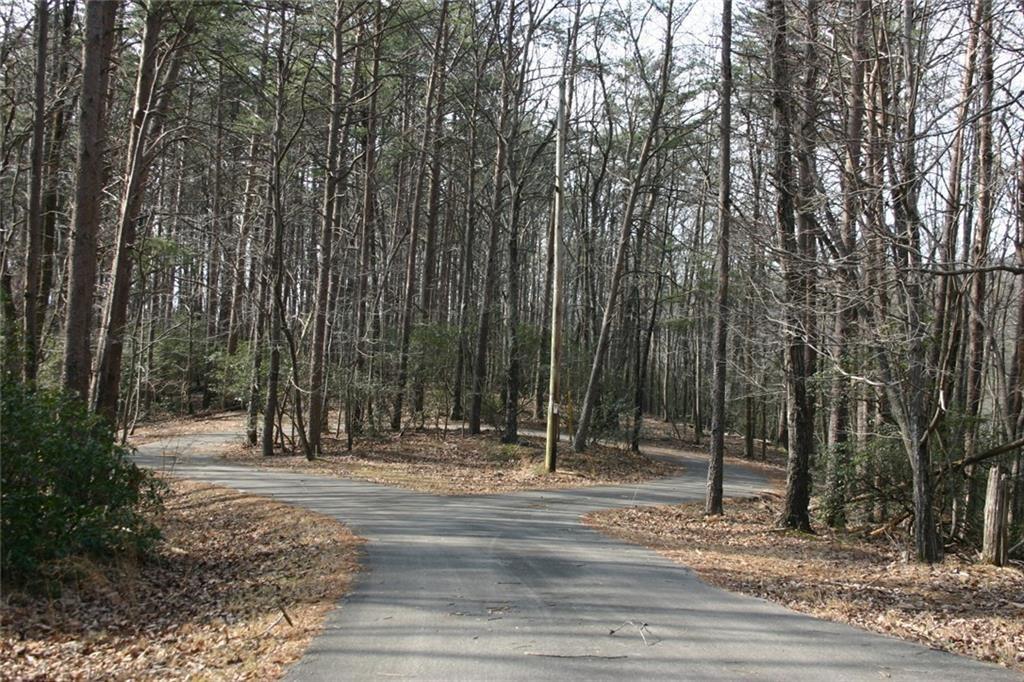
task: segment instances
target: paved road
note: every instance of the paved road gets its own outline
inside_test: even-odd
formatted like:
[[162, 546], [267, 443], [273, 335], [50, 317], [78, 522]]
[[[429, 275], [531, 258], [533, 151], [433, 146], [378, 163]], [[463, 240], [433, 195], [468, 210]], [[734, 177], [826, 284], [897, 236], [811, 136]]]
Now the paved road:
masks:
[[[641, 485], [493, 496], [440, 497], [365, 483], [231, 465], [193, 454], [237, 436], [225, 433], [142, 445], [139, 458], [146, 466], [173, 468], [177, 474], [278, 498], [337, 518], [368, 540], [363, 574], [287, 678], [296, 680], [393, 679], [448, 680], [593, 680], [704, 679], [842, 680], [915, 679], [984, 680], [1021, 679], [1007, 670], [799, 614], [759, 599], [736, 595], [705, 585], [691, 572], [647, 549], [608, 538], [579, 524], [581, 513], [631, 504], [660, 504], [703, 498], [703, 462], [681, 456], [689, 466], [684, 476]], [[759, 491], [765, 482], [757, 473], [733, 469], [726, 473], [726, 495], [742, 495]]]

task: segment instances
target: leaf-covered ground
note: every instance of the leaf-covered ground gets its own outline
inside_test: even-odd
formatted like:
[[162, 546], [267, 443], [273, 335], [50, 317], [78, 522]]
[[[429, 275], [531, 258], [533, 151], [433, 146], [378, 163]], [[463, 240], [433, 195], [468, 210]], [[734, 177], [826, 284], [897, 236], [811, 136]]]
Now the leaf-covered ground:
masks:
[[[698, 438], [692, 426], [687, 424], [656, 419], [644, 419], [641, 434], [642, 441], [653, 444], [675, 446], [699, 452], [706, 455], [709, 447], [710, 434], [705, 432]], [[746, 457], [745, 441], [743, 435], [726, 432], [724, 439], [726, 458], [733, 457], [735, 461], [764, 470], [784, 469], [787, 462], [787, 454], [786, 449], [770, 442], [755, 438], [753, 442], [754, 447], [751, 459]]]
[[258, 449], [239, 446], [224, 453], [226, 459], [266, 467], [277, 467], [369, 481], [445, 495], [506, 493], [524, 490], [564, 488], [603, 484], [629, 483], [680, 473], [678, 466], [623, 449], [593, 444], [585, 453], [575, 453], [565, 442], [559, 446], [557, 472], [548, 475], [544, 469], [544, 445], [541, 439], [524, 438], [517, 444], [503, 444], [493, 432], [471, 437], [452, 431], [431, 430], [359, 439], [348, 452], [343, 441], [324, 439], [324, 455], [311, 462], [297, 453], [262, 457]]
[[[236, 434], [239, 440], [243, 439], [246, 429], [246, 415], [237, 411], [224, 411], [199, 414], [189, 417], [177, 417], [158, 419], [140, 424], [131, 433], [130, 442], [134, 447], [170, 438], [185, 438], [196, 436], [197, 440], [204, 436], [212, 434]], [[205, 438], [201, 444], [203, 451], [198, 453], [208, 455], [218, 453], [223, 447], [222, 442], [213, 442]]]
[[[680, 465], [608, 445], [594, 444], [584, 453], [574, 453], [568, 443], [561, 442], [558, 453], [558, 471], [550, 476], [543, 471], [544, 443], [542, 438], [524, 437], [515, 445], [504, 445], [493, 431], [472, 437], [452, 427], [417, 430], [356, 438], [352, 451], [347, 450], [345, 441], [324, 436], [324, 454], [311, 462], [296, 451], [280, 452], [269, 458], [262, 456], [259, 449], [244, 446], [245, 415], [239, 412], [223, 412], [193, 417], [157, 421], [140, 425], [130, 440], [136, 445], [167, 439], [177, 439], [183, 455], [219, 455], [233, 462], [267, 468], [281, 468], [330, 476], [363, 480], [445, 495], [510, 493], [523, 490], [569, 488], [605, 484], [632, 483], [680, 473]], [[237, 440], [221, 439], [209, 442], [202, 437], [209, 434], [226, 435], [237, 434]]]
[[328, 611], [346, 591], [357, 564], [361, 541], [338, 522], [305, 510], [220, 487], [172, 480], [161, 521], [164, 537], [154, 558], [137, 565], [109, 566], [83, 562], [78, 567], [79, 579], [51, 599], [5, 591], [0, 629], [0, 680], [172, 679], [272, 679], [280, 676], [285, 666], [298, 658], [321, 626]]
[[772, 496], [754, 500], [727, 501], [725, 517], [704, 518], [702, 504], [621, 509], [587, 515], [584, 522], [613, 536], [652, 547], [664, 555], [695, 570], [707, 582], [726, 589], [775, 601], [795, 610], [922, 643], [932, 647], [998, 663], [1024, 672], [1024, 567], [1019, 563], [1005, 569], [981, 565], [953, 556], [934, 567], [905, 562], [901, 549], [885, 540], [871, 540], [822, 530], [817, 536], [771, 528], [779, 510]]

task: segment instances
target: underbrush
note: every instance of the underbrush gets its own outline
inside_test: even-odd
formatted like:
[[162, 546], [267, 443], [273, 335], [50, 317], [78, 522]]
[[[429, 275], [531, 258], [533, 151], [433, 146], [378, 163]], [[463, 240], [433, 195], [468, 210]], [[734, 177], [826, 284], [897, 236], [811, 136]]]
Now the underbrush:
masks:
[[4, 584], [37, 589], [57, 589], [63, 580], [74, 579], [80, 558], [130, 560], [148, 552], [160, 535], [152, 519], [161, 502], [162, 484], [130, 460], [130, 450], [116, 445], [110, 427], [78, 401], [52, 391], [28, 389], [19, 384], [5, 383], [0, 390], [0, 553]]

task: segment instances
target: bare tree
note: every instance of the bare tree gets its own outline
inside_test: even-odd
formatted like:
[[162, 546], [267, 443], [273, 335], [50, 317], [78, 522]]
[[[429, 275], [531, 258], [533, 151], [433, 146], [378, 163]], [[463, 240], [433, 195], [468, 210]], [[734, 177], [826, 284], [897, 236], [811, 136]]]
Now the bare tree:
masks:
[[161, 34], [166, 22], [171, 18], [174, 6], [169, 2], [152, 2], [147, 9], [134, 101], [125, 173], [125, 183], [119, 212], [115, 255], [112, 267], [112, 281], [103, 316], [94, 393], [95, 409], [112, 423], [116, 420], [121, 374], [124, 335], [127, 321], [132, 268], [145, 187], [153, 160], [159, 147], [159, 135], [176, 84], [180, 63], [180, 50], [191, 29], [191, 6], [180, 6], [185, 13], [176, 35], [161, 47]]
[[814, 448], [813, 418], [808, 384], [807, 347], [801, 309], [806, 300], [807, 282], [795, 225], [795, 207], [797, 192], [793, 168], [793, 136], [790, 107], [792, 92], [789, 66], [788, 23], [784, 0], [768, 0], [767, 12], [772, 25], [772, 48], [771, 53], [774, 141], [775, 158], [773, 176], [777, 188], [776, 219], [779, 236], [780, 257], [785, 285], [786, 324], [785, 331], [785, 372], [789, 454], [788, 459], [784, 508], [779, 520], [780, 525], [807, 531], [811, 529], [808, 508], [810, 500], [810, 462]]
[[31, 173], [27, 222], [28, 230], [23, 310], [24, 326], [23, 377], [26, 383], [34, 383], [37, 371], [39, 348], [40, 318], [37, 311], [42, 304], [40, 297], [40, 274], [42, 261], [44, 220], [42, 197], [46, 112], [46, 67], [49, 19], [48, 0], [38, 0], [36, 5], [35, 22], [36, 55], [33, 100], [33, 114], [31, 156]]
[[343, 0], [336, 0], [333, 18], [332, 35], [332, 56], [331, 97], [327, 144], [327, 162], [323, 202], [316, 298], [310, 357], [309, 432], [310, 457], [321, 453], [321, 436], [324, 420], [324, 369], [327, 333], [327, 320], [330, 303], [331, 274], [333, 241], [336, 228], [337, 211], [336, 207], [339, 179], [338, 160], [342, 119], [342, 93], [345, 9]]
[[631, 169], [628, 196], [621, 221], [619, 235], [607, 298], [587, 386], [572, 447], [579, 453], [586, 446], [595, 405], [598, 398], [605, 358], [610, 340], [610, 333], [625, 263], [625, 256], [633, 226], [633, 216], [641, 193], [648, 166], [655, 153], [655, 140], [660, 131], [661, 119], [670, 84], [674, 30], [673, 4], [670, 0], [665, 11], [666, 27], [658, 83], [653, 95], [654, 99], [646, 133], [636, 165]]

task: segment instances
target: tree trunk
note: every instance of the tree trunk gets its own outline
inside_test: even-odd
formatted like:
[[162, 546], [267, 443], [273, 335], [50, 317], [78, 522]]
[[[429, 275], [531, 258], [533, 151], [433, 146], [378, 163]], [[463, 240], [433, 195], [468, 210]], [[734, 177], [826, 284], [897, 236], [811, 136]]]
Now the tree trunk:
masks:
[[650, 356], [661, 303], [661, 294], [663, 289], [665, 277], [665, 264], [669, 250], [668, 242], [670, 230], [670, 223], [667, 208], [662, 227], [663, 233], [659, 253], [659, 259], [654, 294], [651, 306], [650, 315], [643, 338], [639, 344], [640, 358], [634, 395], [633, 427], [630, 441], [631, 451], [640, 452], [640, 438], [643, 422], [643, 411], [647, 380], [650, 372]]
[[[419, 245], [419, 228], [422, 206], [422, 197], [427, 169], [427, 158], [435, 122], [433, 111], [439, 85], [442, 81], [446, 58], [444, 52], [448, 6], [448, 0], [444, 0], [441, 6], [439, 23], [434, 44], [434, 56], [424, 104], [425, 116], [420, 143], [416, 171], [416, 177], [407, 255], [405, 284], [402, 309], [399, 351], [399, 363], [391, 422], [391, 428], [396, 431], [401, 429], [404, 397], [408, 374], [409, 352], [413, 318], [415, 314], [413, 307], [417, 284], [416, 262]], [[427, 281], [430, 277], [424, 262], [424, 289], [428, 286]], [[433, 206], [433, 219], [436, 227], [436, 197]], [[432, 195], [436, 187], [436, 177], [431, 189]]]
[[267, 300], [270, 287], [268, 275], [269, 261], [265, 243], [271, 232], [271, 210], [268, 204], [264, 209], [262, 232], [254, 236], [254, 243], [260, 245], [262, 257], [253, 266], [259, 273], [253, 286], [254, 310], [252, 323], [250, 380], [247, 425], [247, 440], [250, 446], [255, 447], [259, 441], [258, 425], [262, 393], [261, 380], [263, 352], [262, 346], [267, 324]]
[[79, 137], [73, 229], [70, 253], [70, 268], [62, 384], [66, 390], [84, 400], [88, 399], [91, 359], [90, 346], [93, 302], [96, 285], [97, 255], [97, 235], [101, 214], [101, 199], [105, 176], [104, 158], [106, 154], [106, 114], [109, 76], [114, 39], [114, 25], [119, 3], [106, 0], [86, 0], [82, 66], [82, 89], [79, 101]]
[[549, 351], [548, 392], [548, 404], [546, 418], [545, 468], [548, 473], [556, 471], [559, 436], [562, 336], [564, 305], [562, 286], [563, 277], [561, 249], [562, 235], [561, 223], [564, 201], [564, 152], [567, 133], [566, 112], [567, 108], [565, 79], [564, 74], [559, 83], [559, 96], [556, 123], [555, 184], [549, 236], [548, 279], [550, 286], [546, 285], [546, 291], [550, 288], [551, 312], [550, 318], [551, 330]]
[[864, 64], [866, 60], [866, 37], [870, 6], [868, 0], [856, 0], [854, 4], [855, 22], [851, 60], [851, 77], [846, 127], [843, 209], [841, 232], [837, 245], [841, 262], [839, 268], [841, 290], [836, 292], [836, 315], [834, 332], [835, 358], [838, 370], [831, 387], [828, 442], [830, 449], [826, 464], [825, 521], [831, 528], [845, 525], [846, 480], [851, 460], [849, 446], [851, 384], [846, 375], [850, 370], [850, 342], [856, 318], [856, 301], [851, 299], [852, 292], [858, 291], [856, 253], [857, 224], [859, 207], [860, 163], [864, 110]]
[[779, 522], [780, 526], [811, 531], [808, 509], [810, 497], [810, 462], [813, 451], [813, 420], [807, 383], [808, 378], [806, 344], [801, 308], [806, 301], [806, 285], [795, 228], [795, 198], [797, 193], [794, 184], [791, 116], [789, 104], [792, 94], [788, 62], [787, 18], [783, 0], [768, 0], [768, 15], [773, 24], [772, 41], [773, 118], [775, 154], [774, 180], [778, 190], [776, 212], [786, 297], [786, 333], [785, 367], [788, 437], [789, 445], [784, 506]]
[[282, 167], [286, 150], [283, 136], [285, 88], [288, 80], [288, 67], [285, 54], [285, 35], [287, 31], [287, 5], [282, 5], [280, 11], [279, 38], [276, 52], [277, 68], [274, 121], [271, 137], [271, 163], [268, 200], [271, 219], [273, 246], [269, 265], [271, 274], [269, 285], [272, 291], [269, 303], [273, 312], [268, 313], [270, 354], [267, 378], [267, 392], [263, 418], [261, 450], [263, 456], [272, 456], [274, 451], [274, 431], [278, 413], [278, 389], [280, 374], [281, 334], [285, 319], [283, 308], [283, 285], [284, 273], [283, 254], [284, 220], [282, 201]]
[[[442, 132], [446, 107], [445, 91], [448, 68], [447, 58], [449, 40], [447, 23], [443, 16], [439, 29], [444, 35], [441, 47], [442, 56], [437, 65], [439, 69], [437, 77], [437, 101], [431, 123], [433, 129], [431, 135], [432, 144], [427, 211], [423, 267], [423, 284], [420, 290], [419, 314], [425, 323], [431, 323], [435, 308], [435, 280], [434, 275], [437, 268], [436, 244], [440, 209], [441, 170], [442, 152]], [[421, 415], [424, 408], [424, 379], [419, 371], [414, 388], [413, 411]], [[448, 1], [444, 0], [442, 7], [443, 15], [447, 13]], [[443, 267], [440, 282], [447, 282]]]
[[[972, 266], [980, 268], [987, 264], [989, 239], [992, 223], [993, 193], [993, 169], [994, 159], [992, 133], [993, 81], [993, 25], [991, 0], [979, 0], [982, 23], [980, 35], [980, 65], [981, 109], [978, 120], [978, 133], [977, 223], [972, 251]], [[978, 423], [982, 398], [986, 330], [984, 321], [987, 284], [987, 273], [980, 271], [972, 274], [971, 278], [968, 334], [966, 391], [965, 408], [967, 421], [963, 446], [965, 459], [971, 459], [977, 452]], [[978, 512], [981, 502], [973, 490], [973, 466], [964, 470], [967, 480], [966, 529], [969, 533]]]
[[981, 559], [982, 563], [991, 564], [997, 566], [1006, 566], [1008, 559], [1008, 525], [1007, 521], [1009, 480], [1003, 467], [997, 465], [990, 469], [985, 500], [983, 540]]
[[[460, 262], [462, 266], [458, 299], [458, 343], [452, 401], [451, 418], [457, 420], [463, 419], [463, 392], [466, 356], [468, 352], [468, 323], [469, 319], [468, 302], [473, 276], [473, 245], [476, 226], [475, 167], [468, 168], [466, 207], [466, 217], [463, 237], [460, 247]], [[468, 144], [471, 156], [475, 156], [476, 142], [476, 127], [475, 118], [471, 117]], [[476, 82], [474, 95], [479, 94], [479, 81]], [[479, 100], [475, 95], [474, 103]]]
[[[369, 100], [364, 121], [364, 176], [360, 232], [360, 248], [357, 281], [356, 306], [356, 354], [353, 383], [358, 394], [347, 401], [346, 411], [351, 413], [349, 437], [362, 431], [364, 417], [361, 384], [368, 377], [370, 325], [368, 315], [369, 281], [373, 250], [373, 243], [376, 236], [376, 143], [378, 81], [381, 51], [381, 9], [377, 8], [374, 13], [374, 35], [372, 39], [372, 55], [369, 89]], [[364, 96], [365, 86], [357, 89]]]
[[310, 356], [309, 432], [308, 436], [309, 448], [308, 457], [313, 458], [321, 452], [321, 435], [323, 426], [324, 384], [324, 371], [328, 310], [330, 303], [332, 252], [336, 214], [335, 205], [338, 182], [338, 164], [339, 138], [341, 123], [343, 57], [344, 4], [342, 0], [336, 0], [333, 21], [333, 43], [330, 116], [327, 145], [327, 163], [323, 202], [316, 298]]
[[[54, 73], [50, 79], [53, 102], [50, 117], [50, 135], [47, 143], [45, 177], [42, 199], [43, 225], [42, 260], [38, 298], [36, 327], [40, 332], [41, 341], [46, 333], [46, 317], [54, 282], [54, 258], [58, 242], [57, 221], [60, 204], [60, 172], [63, 166], [63, 143], [67, 129], [67, 116], [72, 98], [61, 88], [67, 78], [70, 46], [75, 15], [75, 0], [64, 0]], [[59, 319], [55, 311], [52, 319]]]
[[491, 309], [496, 277], [496, 266], [503, 199], [503, 186], [507, 153], [504, 131], [508, 113], [506, 104], [499, 119], [499, 136], [494, 164], [494, 187], [490, 210], [490, 224], [484, 279], [480, 306], [477, 337], [473, 359], [473, 367], [468, 430], [470, 434], [479, 434], [481, 429], [481, 413], [487, 362], [487, 353], [490, 329]]
[[40, 298], [40, 275], [42, 262], [44, 222], [42, 196], [43, 177], [44, 173], [46, 68], [49, 19], [48, 0], [37, 0], [35, 19], [35, 45], [36, 49], [33, 100], [33, 118], [30, 160], [31, 169], [27, 223], [28, 230], [23, 311], [24, 319], [23, 380], [30, 385], [35, 382], [39, 357], [40, 317], [37, 310], [45, 303]]
[[498, 243], [504, 199], [504, 186], [507, 163], [508, 143], [507, 135], [511, 113], [513, 86], [510, 60], [513, 53], [515, 2], [511, 2], [509, 10], [510, 14], [505, 33], [504, 44], [506, 62], [502, 71], [499, 115], [496, 128], [497, 134], [490, 216], [490, 225], [483, 288], [481, 296], [477, 337], [474, 355], [468, 432], [474, 435], [480, 433], [482, 404], [485, 386], [492, 303], [497, 276]]
[[190, 30], [188, 18], [180, 28], [178, 34], [164, 50], [159, 50], [160, 36], [170, 4], [151, 2], [148, 8], [139, 64], [128, 145], [125, 184], [119, 214], [115, 256], [111, 271], [111, 287], [105, 306], [98, 353], [97, 375], [95, 381], [95, 410], [113, 424], [116, 420], [120, 383], [124, 336], [127, 322], [132, 267], [135, 256], [136, 239], [145, 187], [154, 155], [148, 145], [159, 136], [163, 118], [175, 87], [179, 66], [178, 49]]

